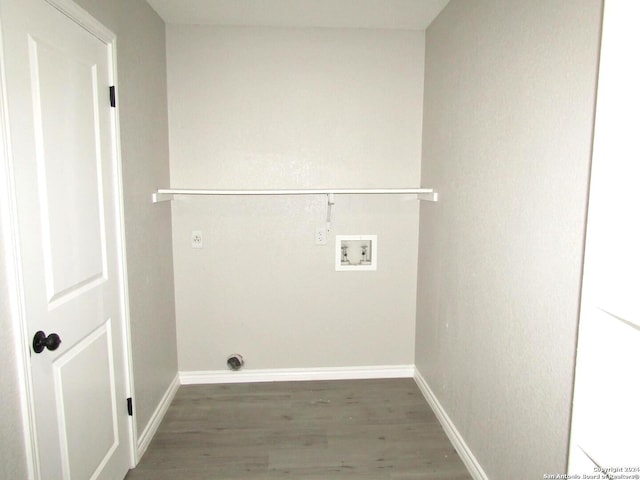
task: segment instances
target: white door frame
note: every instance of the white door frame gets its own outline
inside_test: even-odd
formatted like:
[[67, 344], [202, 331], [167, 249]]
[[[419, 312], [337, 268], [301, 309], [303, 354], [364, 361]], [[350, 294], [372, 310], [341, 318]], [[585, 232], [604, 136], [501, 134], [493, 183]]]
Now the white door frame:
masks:
[[[592, 140], [592, 155], [579, 319], [567, 474], [599, 473], [595, 468], [611, 468], [638, 467], [637, 436], [640, 418], [636, 415], [637, 406], [623, 401], [621, 405], [605, 401], [606, 397], [633, 398], [638, 389], [638, 372], [629, 373], [636, 365], [634, 357], [621, 355], [615, 361], [611, 361], [609, 346], [620, 352], [636, 352], [638, 335], [636, 294], [638, 261], [637, 238], [624, 228], [637, 213], [637, 204], [633, 193], [638, 175], [633, 159], [638, 152], [636, 115], [640, 106], [638, 91], [639, 63], [635, 52], [638, 41], [637, 28], [640, 11], [637, 0], [605, 0], [603, 9], [594, 133]], [[603, 377], [616, 390], [609, 395], [594, 393], [594, 385], [600, 385]], [[634, 345], [621, 345], [622, 338], [633, 338]], [[606, 422], [593, 421], [596, 411], [601, 413]], [[632, 455], [634, 459], [630, 466], [625, 463]], [[629, 451], [618, 445], [631, 445]], [[600, 392], [609, 392], [603, 385]], [[626, 473], [631, 478], [636, 471]], [[620, 288], [621, 284], [632, 288]], [[619, 443], [611, 441], [614, 436]]]
[[[10, 298], [10, 315], [14, 328], [13, 340], [15, 347], [21, 405], [28, 478], [32, 480], [44, 480], [40, 472], [31, 374], [30, 369], [31, 342], [25, 311], [17, 220], [17, 209], [15, 193], [10, 140], [10, 126], [8, 112], [5, 67], [0, 54], [0, 207], [2, 227], [0, 231], [5, 234], [1, 241], [6, 245], [4, 249], [7, 265], [5, 274], [10, 283], [16, 286]], [[127, 274], [121, 151], [118, 108], [112, 109], [114, 127], [115, 164], [117, 171], [117, 225], [118, 251], [122, 291], [121, 316], [125, 338], [123, 348], [125, 354], [126, 395], [133, 398], [134, 389]], [[113, 84], [118, 92], [117, 71], [116, 36], [88, 13], [71, 0], [41, 0], [47, 2], [104, 43], [109, 49], [111, 75]], [[133, 417], [129, 417], [129, 430], [124, 434], [130, 437], [130, 468], [134, 468], [138, 461], [137, 444], [137, 428]], [[0, 52], [4, 51], [2, 40], [2, 19], [0, 16]]]

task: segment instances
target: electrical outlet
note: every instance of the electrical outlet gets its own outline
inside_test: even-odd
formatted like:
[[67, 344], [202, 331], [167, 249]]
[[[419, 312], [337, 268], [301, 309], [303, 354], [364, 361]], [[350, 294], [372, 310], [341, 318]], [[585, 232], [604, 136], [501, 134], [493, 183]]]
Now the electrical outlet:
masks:
[[326, 245], [327, 243], [327, 233], [328, 235], [327, 227], [324, 225], [316, 228], [315, 237], [315, 244], [318, 245]]
[[202, 231], [196, 230], [195, 230], [191, 232], [191, 247], [194, 248], [203, 248], [203, 240]]

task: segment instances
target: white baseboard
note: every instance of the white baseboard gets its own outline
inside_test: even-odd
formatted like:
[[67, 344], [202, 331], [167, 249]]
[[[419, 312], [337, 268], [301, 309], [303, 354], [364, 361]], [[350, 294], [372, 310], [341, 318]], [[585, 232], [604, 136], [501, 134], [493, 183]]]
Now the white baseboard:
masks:
[[143, 431], [137, 440], [137, 459], [140, 460], [147, 449], [150, 443], [175, 396], [180, 385], [179, 375], [176, 375], [166, 391]]
[[414, 378], [414, 365], [393, 365], [387, 366], [343, 367], [321, 368], [275, 369], [263, 369], [234, 371], [228, 370], [200, 371], [179, 371], [180, 384], [184, 385], [195, 384], [247, 383], [290, 381], [326, 380], [359, 379], [390, 378]]
[[422, 375], [416, 367], [414, 378], [423, 395], [436, 415], [449, 439], [457, 451], [461, 459], [469, 471], [474, 480], [490, 480], [460, 434], [451, 420]]

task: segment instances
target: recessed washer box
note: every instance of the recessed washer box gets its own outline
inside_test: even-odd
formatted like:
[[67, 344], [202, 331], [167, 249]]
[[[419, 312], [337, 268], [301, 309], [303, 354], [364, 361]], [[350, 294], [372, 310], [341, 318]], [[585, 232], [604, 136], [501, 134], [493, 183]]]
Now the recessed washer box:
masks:
[[336, 271], [373, 271], [377, 270], [377, 235], [336, 235], [336, 252], [335, 267]]

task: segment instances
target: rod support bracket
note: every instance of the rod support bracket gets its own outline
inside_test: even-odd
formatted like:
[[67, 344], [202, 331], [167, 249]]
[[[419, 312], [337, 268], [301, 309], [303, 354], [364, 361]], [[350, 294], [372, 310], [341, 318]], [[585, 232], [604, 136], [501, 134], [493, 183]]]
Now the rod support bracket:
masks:
[[329, 192], [328, 194], [327, 192], [327, 209], [326, 228], [327, 232], [329, 232], [331, 228], [331, 220], [332, 208], [334, 204], [335, 206], [335, 195], [333, 192]]
[[165, 193], [153, 193], [152, 196], [152, 203], [158, 203], [163, 202], [170, 201], [174, 199], [174, 195], [173, 194]]
[[423, 201], [438, 202], [438, 193], [436, 192], [432, 192], [428, 193], [417, 194], [418, 199], [419, 200]]

